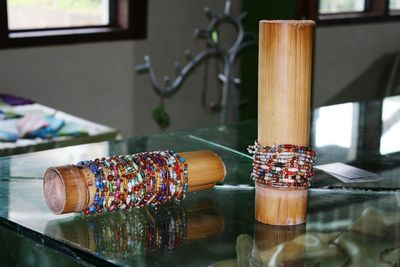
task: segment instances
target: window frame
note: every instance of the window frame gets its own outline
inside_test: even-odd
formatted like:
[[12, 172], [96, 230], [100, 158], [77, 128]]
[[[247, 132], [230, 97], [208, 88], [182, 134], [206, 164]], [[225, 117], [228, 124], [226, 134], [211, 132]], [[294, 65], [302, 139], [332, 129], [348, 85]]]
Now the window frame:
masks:
[[361, 12], [353, 12], [331, 13], [319, 14], [319, 4], [320, 0], [301, 0], [297, 2], [297, 17], [301, 19], [310, 19], [316, 21], [320, 25], [327, 25], [348, 24], [355, 23], [378, 22], [383, 22], [400, 20], [400, 10], [389, 10], [389, 0], [365, 0], [365, 10]]
[[55, 28], [43, 29], [9, 30], [8, 26], [7, 5], [7, 0], [0, 1], [0, 48], [8, 48], [34, 46], [39, 46], [63, 44], [69, 44], [91, 42], [103, 41], [143, 39], [146, 38], [147, 28], [147, 16], [148, 0], [110, 0], [110, 20], [108, 25], [91, 26], [83, 27]]

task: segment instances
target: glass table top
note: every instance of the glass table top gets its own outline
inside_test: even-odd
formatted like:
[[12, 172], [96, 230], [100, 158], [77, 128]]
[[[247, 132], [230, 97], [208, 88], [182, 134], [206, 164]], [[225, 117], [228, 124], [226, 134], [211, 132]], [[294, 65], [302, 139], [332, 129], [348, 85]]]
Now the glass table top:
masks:
[[[13, 265], [22, 264], [15, 259], [19, 256], [30, 260], [31, 266], [57, 262], [66, 266], [81, 265], [153, 266], [245, 266], [393, 266], [400, 264], [400, 152], [400, 97], [391, 97], [382, 101], [354, 103], [323, 107], [313, 111], [311, 144], [318, 153], [318, 164], [341, 162], [375, 172], [382, 177], [382, 181], [371, 183], [344, 183], [325, 173], [318, 171], [309, 192], [307, 224], [293, 227], [275, 227], [260, 224], [254, 221], [254, 188], [249, 176], [251, 169], [251, 159], [246, 152], [247, 145], [253, 143], [257, 133], [256, 121], [248, 121], [230, 125], [133, 138], [125, 141], [103, 142], [0, 158], [0, 241], [14, 246], [3, 246], [0, 259]], [[150, 207], [127, 212], [121, 211], [101, 215], [85, 216], [78, 214], [53, 215], [48, 209], [43, 198], [42, 177], [46, 167], [61, 165], [108, 155], [126, 154], [160, 149], [173, 149], [177, 151], [211, 150], [220, 155], [227, 167], [227, 175], [223, 183], [210, 190], [190, 193], [179, 203], [172, 203], [156, 208]], [[15, 256], [6, 257], [8, 252]]]

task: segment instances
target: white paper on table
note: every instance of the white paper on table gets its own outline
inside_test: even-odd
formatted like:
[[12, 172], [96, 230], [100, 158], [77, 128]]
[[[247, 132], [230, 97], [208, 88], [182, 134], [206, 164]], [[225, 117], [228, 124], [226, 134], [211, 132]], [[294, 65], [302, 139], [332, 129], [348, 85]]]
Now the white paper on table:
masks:
[[334, 163], [314, 166], [314, 168], [325, 172], [335, 177], [345, 183], [356, 183], [373, 182], [383, 180], [383, 178], [376, 174], [371, 172], [342, 163], [338, 162]]

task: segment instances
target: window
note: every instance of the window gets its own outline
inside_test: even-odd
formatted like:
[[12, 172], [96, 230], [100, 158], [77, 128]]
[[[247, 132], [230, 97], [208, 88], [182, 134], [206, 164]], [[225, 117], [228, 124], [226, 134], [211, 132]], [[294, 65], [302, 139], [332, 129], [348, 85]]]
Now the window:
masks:
[[345, 22], [356, 22], [379, 21], [383, 21], [400, 19], [400, 0], [300, 0], [298, 6], [298, 17], [316, 20], [320, 24], [328, 24]]
[[38, 0], [34, 1], [22, 0], [7, 0], [8, 28], [11, 30], [48, 29], [53, 28], [85, 27], [86, 26], [104, 26], [109, 25], [110, 10], [109, 9], [109, 0], [82, 0], [78, 1], [74, 0]]
[[141, 0], [32, 0], [6, 0], [0, 2], [0, 47], [6, 47], [40, 45], [71, 43], [93, 41], [124, 39], [135, 39], [144, 38], [146, 33], [147, 7], [147, 0]]
[[400, 0], [390, 0], [389, 2], [389, 6], [390, 10], [400, 10]]
[[353, 12], [364, 12], [365, 10], [365, 1], [363, 0], [333, 0], [335, 1], [329, 0], [320, 0], [319, 7], [319, 13], [322, 14], [344, 13]]

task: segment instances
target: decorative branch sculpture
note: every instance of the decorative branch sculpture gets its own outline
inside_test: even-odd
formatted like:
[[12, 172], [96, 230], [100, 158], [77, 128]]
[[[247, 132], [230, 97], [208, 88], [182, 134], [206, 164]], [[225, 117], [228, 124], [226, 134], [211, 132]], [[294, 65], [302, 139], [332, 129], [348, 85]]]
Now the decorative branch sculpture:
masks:
[[[167, 98], [177, 93], [185, 80], [193, 70], [205, 60], [210, 57], [216, 58], [222, 62], [224, 67], [222, 73], [218, 73], [218, 78], [223, 84], [222, 95], [218, 101], [217, 107], [214, 107], [213, 110], [217, 110], [221, 112], [220, 117], [220, 122], [225, 123], [227, 119], [228, 102], [233, 104], [233, 120], [238, 120], [239, 112], [239, 97], [237, 92], [237, 88], [240, 83], [240, 79], [234, 76], [233, 71], [233, 65], [239, 54], [242, 50], [257, 43], [255, 35], [247, 34], [244, 31], [242, 21], [247, 16], [245, 12], [235, 18], [231, 13], [231, 0], [226, 0], [224, 11], [222, 15], [213, 14], [208, 6], [204, 10], [205, 14], [209, 21], [208, 29], [195, 29], [195, 38], [200, 39], [205, 39], [207, 42], [207, 48], [193, 57], [189, 49], [185, 51], [187, 62], [181, 69], [179, 62], [175, 62], [176, 76], [173, 81], [169, 76], [164, 76], [164, 85], [160, 85], [157, 81], [155, 73], [149, 55], [144, 56], [144, 63], [136, 66], [136, 72], [148, 72], [150, 82], [155, 92], [162, 98]], [[235, 41], [230, 47], [224, 48], [220, 46], [218, 35], [218, 28], [223, 24], [229, 24], [235, 28], [237, 33]], [[228, 99], [231, 94], [232, 99]]]

